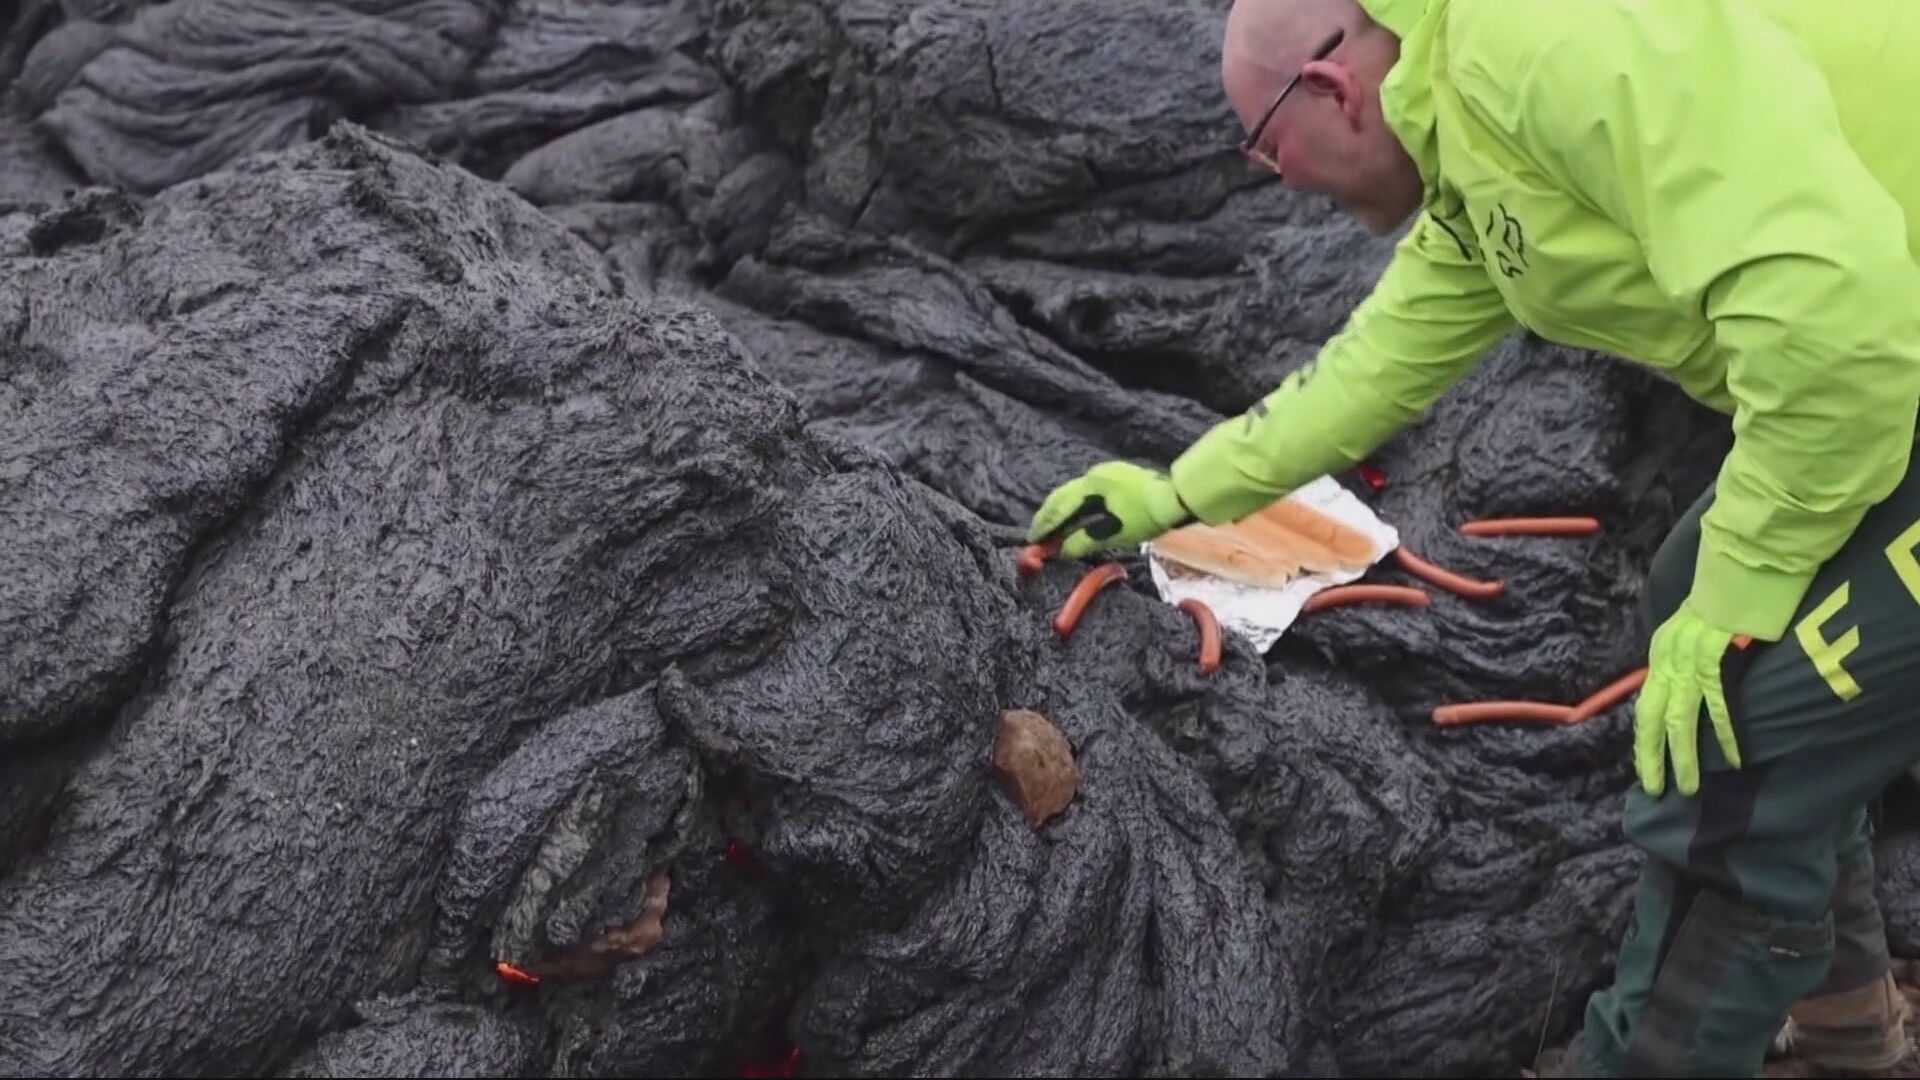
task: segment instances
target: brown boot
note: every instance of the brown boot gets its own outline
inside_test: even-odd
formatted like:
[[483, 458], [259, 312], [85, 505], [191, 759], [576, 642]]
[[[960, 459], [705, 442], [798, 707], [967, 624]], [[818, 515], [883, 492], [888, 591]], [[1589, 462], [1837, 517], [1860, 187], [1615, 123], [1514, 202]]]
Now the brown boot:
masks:
[[1792, 1007], [1781, 1037], [1791, 1055], [1824, 1073], [1839, 1072], [1856, 1075], [1884, 1075], [1907, 1057], [1910, 1047], [1905, 1027], [1910, 1008], [1890, 973], [1860, 988], [1803, 999]]
[[1559, 1080], [1559, 1078], [1580, 1077], [1586, 1075], [1580, 1055], [1581, 1035], [1577, 1031], [1566, 1047], [1545, 1049], [1537, 1058], [1532, 1069], [1521, 1069], [1522, 1077], [1536, 1077], [1542, 1080]]

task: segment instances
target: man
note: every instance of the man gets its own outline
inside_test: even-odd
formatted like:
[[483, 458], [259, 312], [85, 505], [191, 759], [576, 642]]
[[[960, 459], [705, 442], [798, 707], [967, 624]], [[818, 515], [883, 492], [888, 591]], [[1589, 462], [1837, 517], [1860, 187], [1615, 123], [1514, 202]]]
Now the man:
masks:
[[1243, 415], [1217, 425], [1163, 472], [1106, 461], [1051, 493], [1029, 529], [1037, 540], [1094, 507], [1114, 520], [1066, 534], [1065, 557], [1140, 543], [1189, 520], [1234, 521], [1318, 475], [1349, 466], [1417, 417], [1512, 327], [1649, 364], [1731, 419], [1736, 439], [1714, 485], [1673, 531], [1649, 574], [1649, 676], [1634, 711], [1637, 784], [1626, 804], [1625, 831], [1648, 856], [1612, 987], [1592, 997], [1566, 1075], [1753, 1076], [1791, 1009], [1800, 1049], [1821, 1068], [1887, 1070], [1906, 1046], [1873, 887], [1865, 805], [1920, 754], [1914, 678], [1920, 650], [1920, 478], [1910, 474], [1920, 376], [1920, 145], [1906, 114], [1920, 94], [1920, 4], [1888, 0], [1238, 0], [1228, 20], [1222, 72], [1225, 91], [1248, 134], [1242, 150], [1298, 188], [1328, 194], [1380, 235], [1412, 223], [1372, 293], [1320, 354]]

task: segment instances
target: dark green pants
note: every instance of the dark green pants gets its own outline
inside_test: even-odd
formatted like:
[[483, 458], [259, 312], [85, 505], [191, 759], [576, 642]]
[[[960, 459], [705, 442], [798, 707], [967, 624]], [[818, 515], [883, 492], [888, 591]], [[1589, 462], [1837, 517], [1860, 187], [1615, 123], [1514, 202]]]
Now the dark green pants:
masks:
[[[1920, 543], [1920, 468], [1915, 468], [1816, 577], [1784, 639], [1747, 651], [1722, 671], [1744, 766], [1730, 770], [1702, 713], [1700, 790], [1689, 798], [1672, 790], [1653, 800], [1635, 784], [1625, 805], [1625, 832], [1647, 857], [1612, 986], [1591, 998], [1570, 1076], [1754, 1077], [1791, 1004], [1806, 996], [1856, 987], [1879, 977], [1888, 964], [1884, 932], [1874, 898], [1867, 804], [1920, 756]], [[1676, 527], [1654, 560], [1647, 592], [1649, 626], [1658, 626], [1688, 593], [1708, 491]]]

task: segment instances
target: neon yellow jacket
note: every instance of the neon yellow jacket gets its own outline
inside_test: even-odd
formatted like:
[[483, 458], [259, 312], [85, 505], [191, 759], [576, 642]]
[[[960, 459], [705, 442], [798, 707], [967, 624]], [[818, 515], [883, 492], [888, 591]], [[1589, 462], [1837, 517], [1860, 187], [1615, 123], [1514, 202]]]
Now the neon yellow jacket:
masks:
[[1401, 41], [1401, 57], [1382, 87], [1383, 112], [1423, 174], [1427, 202], [1370, 295], [1318, 356], [1250, 409], [1209, 431], [1173, 464], [1172, 478], [1186, 504], [1210, 524], [1239, 518], [1319, 475], [1349, 466], [1417, 417], [1518, 323], [1553, 341], [1635, 360], [1664, 371], [1694, 399], [1731, 416], [1735, 434], [1704, 529], [1691, 603], [1714, 626], [1769, 641], [1780, 638], [1814, 573], [1906, 471], [1920, 396], [1920, 228], [1920, 140], [1911, 118], [1920, 98], [1920, 1], [1893, 0], [1361, 0]]

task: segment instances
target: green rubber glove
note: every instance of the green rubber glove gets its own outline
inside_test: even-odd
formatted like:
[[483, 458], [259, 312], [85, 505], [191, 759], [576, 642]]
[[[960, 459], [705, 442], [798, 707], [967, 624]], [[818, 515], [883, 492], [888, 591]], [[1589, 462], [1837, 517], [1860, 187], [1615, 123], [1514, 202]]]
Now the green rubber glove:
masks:
[[1733, 634], [1710, 625], [1685, 603], [1654, 632], [1649, 645], [1648, 672], [1637, 702], [1635, 716], [1635, 762], [1640, 782], [1648, 795], [1659, 796], [1665, 788], [1667, 755], [1671, 754], [1677, 790], [1684, 795], [1696, 794], [1699, 786], [1698, 737], [1700, 708], [1704, 701], [1718, 742], [1730, 765], [1741, 767], [1739, 748], [1732, 729], [1721, 667], [1734, 642]]
[[1117, 521], [1117, 528], [1092, 530], [1082, 525], [1065, 537], [1059, 551], [1064, 558], [1082, 558], [1101, 550], [1138, 545], [1192, 519], [1165, 473], [1125, 461], [1106, 461], [1094, 466], [1086, 473], [1055, 488], [1036, 511], [1028, 529], [1028, 542], [1039, 542], [1068, 525], [1102, 511]]

